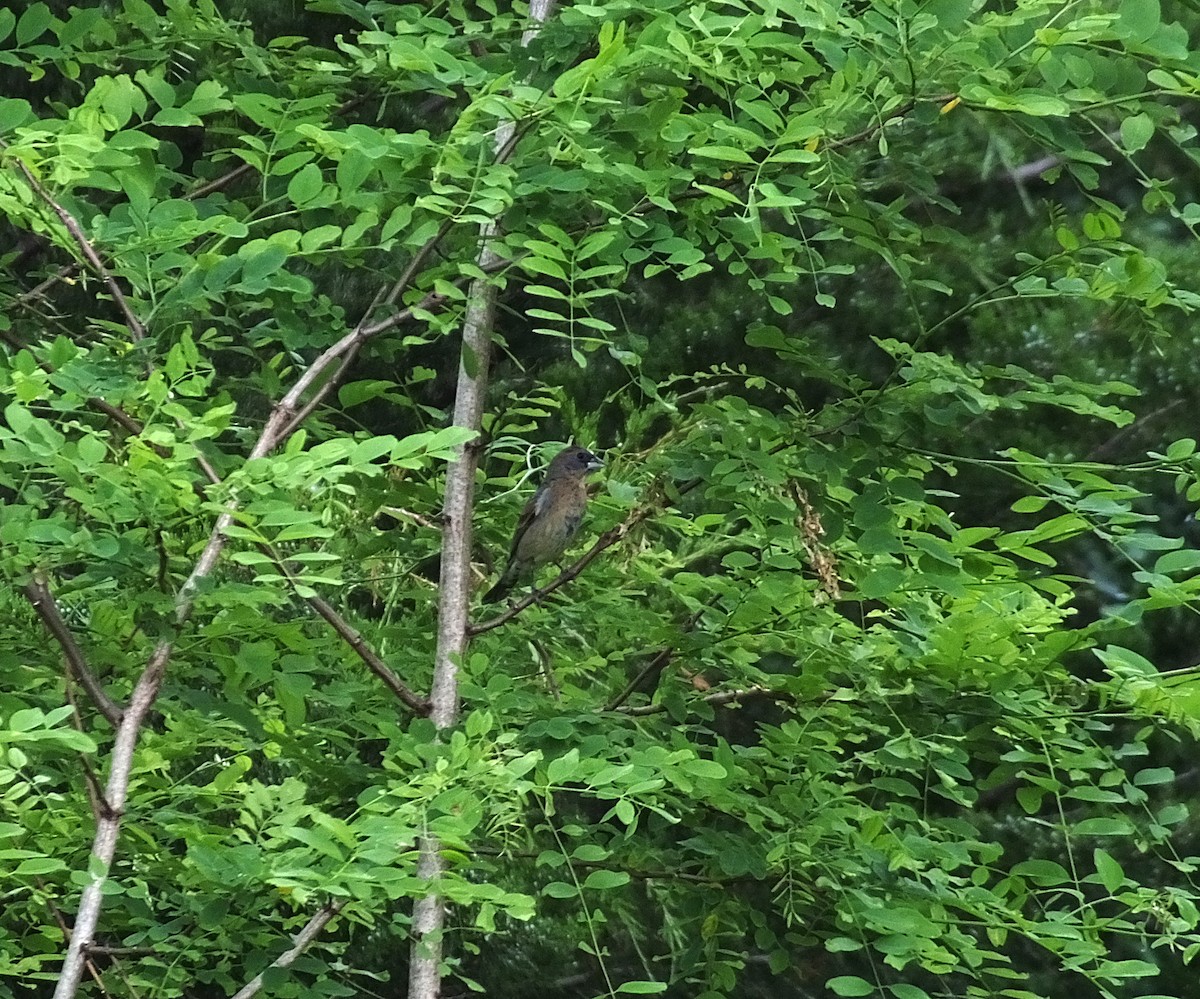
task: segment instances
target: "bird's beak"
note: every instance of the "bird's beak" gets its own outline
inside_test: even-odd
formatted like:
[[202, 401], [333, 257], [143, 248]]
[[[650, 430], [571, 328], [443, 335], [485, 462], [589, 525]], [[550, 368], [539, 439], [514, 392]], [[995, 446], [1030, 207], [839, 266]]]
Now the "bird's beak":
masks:
[[591, 472], [604, 467], [604, 463], [593, 455], [586, 465], [586, 471]]

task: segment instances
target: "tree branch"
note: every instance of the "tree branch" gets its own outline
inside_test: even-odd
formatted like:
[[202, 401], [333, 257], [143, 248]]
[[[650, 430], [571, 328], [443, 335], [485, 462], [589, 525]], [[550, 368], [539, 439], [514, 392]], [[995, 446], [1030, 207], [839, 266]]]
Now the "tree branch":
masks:
[[[774, 873], [762, 876], [742, 875], [721, 877], [676, 870], [658, 870], [629, 867], [603, 860], [587, 861], [572, 856], [570, 866], [593, 870], [601, 870], [625, 873], [632, 879], [647, 880], [682, 881], [700, 884], [723, 885], [763, 881], [780, 876]], [[518, 858], [536, 861], [543, 854], [537, 851], [509, 850], [479, 847], [469, 851], [472, 856], [491, 857], [501, 859]]]
[[46, 629], [61, 647], [71, 672], [77, 681], [82, 685], [97, 708], [115, 729], [122, 725], [123, 709], [110, 698], [88, 666], [85, 658], [63, 618], [46, 580], [36, 571], [34, 577], [23, 588], [24, 593]]
[[309, 604], [321, 617], [325, 619], [376, 676], [406, 705], [418, 715], [428, 715], [431, 707], [430, 703], [416, 695], [386, 664], [362, 638], [360, 634], [347, 623], [330, 604], [318, 596], [305, 598]]
[[[72, 214], [63, 207], [37, 179], [30, 168], [18, 157], [12, 157], [32, 189], [57, 215], [79, 248], [88, 264], [107, 286], [114, 301], [123, 314], [133, 340], [139, 341], [145, 338], [145, 329], [130, 306], [123, 292], [115, 280], [109, 273], [95, 249]], [[9, 149], [9, 144], [0, 139], [0, 149]]]
[[[430, 697], [430, 715], [438, 732], [452, 726], [458, 718], [458, 672], [472, 636], [469, 618], [472, 587], [471, 547], [475, 476], [479, 454], [477, 440], [462, 446], [447, 468], [443, 520], [437, 643]], [[494, 283], [481, 277], [470, 284], [464, 320], [453, 424], [479, 434], [486, 397], [497, 290]], [[437, 999], [441, 994], [442, 933], [446, 913], [435, 883], [445, 870], [437, 837], [428, 835], [420, 838], [417, 873], [429, 886], [427, 894], [414, 901], [411, 924], [411, 946], [408, 999]], [[491, 246], [501, 227], [497, 217], [480, 226], [479, 267], [485, 272], [502, 262]], [[530, 27], [522, 35], [521, 45], [526, 47], [552, 13], [555, 0], [531, 0], [529, 8]], [[515, 149], [517, 130], [514, 121], [501, 121], [494, 138], [493, 157], [497, 160], [509, 157]]]
[[[72, 937], [72, 931], [59, 909], [50, 898], [50, 893], [45, 883], [41, 878], [37, 878], [37, 883], [47, 897], [47, 904], [65, 939], [69, 941]], [[104, 996], [110, 995], [104, 984], [102, 977], [92, 961], [88, 959], [86, 963], [87, 970]]]
[[603, 533], [586, 553], [565, 569], [553, 580], [543, 588], [533, 590], [494, 618], [471, 624], [468, 630], [471, 637], [485, 633], [501, 626], [514, 618], [530, 606], [541, 601], [544, 597], [577, 578], [582, 571], [604, 551], [620, 542], [637, 525], [649, 517], [658, 509], [657, 505], [650, 504], [636, 509], [620, 524]]
[[662, 671], [670, 661], [674, 654], [674, 648], [664, 648], [658, 652], [642, 670], [627, 684], [625, 688], [604, 707], [603, 711], [615, 711], [623, 705], [633, 693], [637, 691], [648, 677]]
[[111, 756], [110, 770], [92, 847], [92, 856], [98, 869], [83, 891], [62, 969], [54, 994], [54, 999], [72, 999], [88, 963], [87, 948], [97, 925], [103, 896], [102, 889], [115, 854], [121, 819], [127, 795], [134, 753], [141, 727], [157, 696], [172, 649], [171, 641], [161, 640], [138, 680], [118, 726]]
[[[792, 704], [796, 699], [794, 695], [785, 691], [777, 691], [759, 686], [754, 686], [749, 688], [720, 691], [702, 697], [697, 701], [716, 706], [762, 699]], [[646, 716], [668, 711], [666, 704], [656, 703], [636, 706], [622, 705], [617, 708], [616, 712], [634, 716]]]
[[[452, 219], [447, 218], [436, 232], [412, 258], [402, 274], [385, 294], [381, 291], [364, 316], [364, 322], [369, 318], [380, 303], [392, 306], [411, 283], [429, 255], [449, 232], [453, 224]], [[283, 434], [288, 437], [308, 418], [328, 394], [328, 390], [318, 390], [294, 415], [284, 429]], [[368, 337], [364, 336], [348, 347], [342, 356], [337, 368], [325, 384], [337, 384], [358, 355]], [[403, 310], [410, 315], [412, 310]]]
[[[283, 969], [289, 967], [300, 956], [344, 906], [345, 902], [340, 899], [326, 904], [316, 913], [294, 938], [293, 945], [289, 950], [280, 955], [269, 967]], [[257, 975], [233, 996], [232, 999], [250, 999], [260, 991], [264, 982], [264, 972]]]

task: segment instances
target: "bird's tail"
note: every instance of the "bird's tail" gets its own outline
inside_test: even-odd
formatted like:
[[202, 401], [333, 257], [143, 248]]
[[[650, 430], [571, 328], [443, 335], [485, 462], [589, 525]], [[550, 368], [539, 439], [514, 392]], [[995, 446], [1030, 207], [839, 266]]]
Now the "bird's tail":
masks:
[[497, 582], [483, 597], [483, 603], [491, 603], [501, 600], [509, 593], [519, 574], [519, 566], [516, 560], [511, 560]]

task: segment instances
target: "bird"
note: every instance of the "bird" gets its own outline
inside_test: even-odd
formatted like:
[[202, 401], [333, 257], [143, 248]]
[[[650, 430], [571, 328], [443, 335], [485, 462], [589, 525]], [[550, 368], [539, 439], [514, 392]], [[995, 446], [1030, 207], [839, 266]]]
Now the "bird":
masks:
[[579, 446], [569, 446], [558, 453], [549, 464], [542, 482], [521, 513], [515, 529], [507, 564], [498, 581], [482, 599], [487, 603], [502, 599], [519, 579], [534, 572], [543, 565], [559, 559], [578, 530], [587, 505], [586, 475], [604, 466], [603, 462], [587, 449]]

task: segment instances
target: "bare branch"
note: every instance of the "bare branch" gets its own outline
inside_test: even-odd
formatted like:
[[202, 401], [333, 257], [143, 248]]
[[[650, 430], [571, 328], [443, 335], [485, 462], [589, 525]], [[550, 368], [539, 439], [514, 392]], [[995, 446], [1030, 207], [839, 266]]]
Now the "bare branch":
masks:
[[[718, 876], [696, 873], [680, 870], [646, 869], [622, 865], [611, 860], [590, 861], [572, 857], [570, 863], [572, 867], [594, 870], [602, 870], [625, 873], [632, 879], [647, 880], [682, 881], [701, 884], [718, 885], [758, 882], [780, 876], [776, 873], [761, 875]], [[537, 851], [531, 851], [474, 847], [469, 852], [474, 856], [504, 859], [516, 858], [536, 860], [542, 855]]]
[[615, 711], [623, 705], [633, 693], [640, 689], [644, 682], [651, 676], [661, 672], [670, 661], [674, 654], [674, 650], [670, 648], [664, 648], [658, 652], [642, 670], [627, 684], [625, 688], [604, 707], [603, 711]]
[[1186, 404], [1187, 399], [1176, 399], [1157, 409], [1141, 416], [1117, 432], [1090, 452], [1085, 460], [1094, 462], [1111, 460], [1131, 439], [1135, 439], [1139, 435], [1145, 435], [1158, 423], [1177, 409]]
[[[615, 711], [623, 704], [652, 677], [657, 684], [657, 678], [674, 657], [676, 650], [670, 647], [660, 650], [650, 661], [626, 686], [623, 690], [602, 709], [608, 711]], [[715, 596], [695, 611], [684, 625], [683, 632], [690, 632], [702, 617], [705, 610], [712, 606], [719, 599]], [[695, 684], [698, 674], [687, 674], [686, 669], [684, 673], [692, 677]]]
[[97, 944], [87, 946], [88, 953], [93, 955], [119, 957], [140, 956], [152, 956], [160, 953], [160, 948], [145, 946], [128, 947], [120, 946], [112, 946]]
[[[194, 200], [223, 189], [229, 186], [247, 174], [253, 172], [256, 168], [249, 163], [243, 163], [238, 166], [192, 190], [183, 196], [183, 200]], [[369, 100], [371, 95], [363, 94], [350, 99], [334, 109], [333, 115], [338, 116], [346, 113]]]
[[62, 649], [70, 670], [77, 681], [82, 685], [97, 708], [115, 729], [122, 724], [123, 709], [110, 698], [88, 666], [82, 651], [64, 620], [46, 581], [38, 572], [34, 576], [23, 588], [25, 595], [46, 628]]
[[544, 587], [533, 590], [496, 617], [469, 625], [469, 633], [472, 637], [492, 630], [508, 622], [530, 606], [541, 601], [544, 597], [575, 579], [584, 569], [602, 553], [622, 540], [634, 527], [653, 514], [658, 508], [652, 504], [635, 509], [621, 524], [603, 533], [586, 553], [560, 573], [561, 574]]
[[244, 162], [237, 167], [192, 190], [184, 196], [186, 200], [194, 200], [223, 189], [255, 169], [250, 163]]
[[118, 726], [111, 756], [110, 770], [92, 847], [92, 856], [100, 872], [93, 876], [83, 891], [62, 969], [54, 994], [54, 999], [73, 999], [88, 961], [87, 948], [97, 925], [103, 896], [102, 888], [113, 860], [119, 836], [120, 823], [128, 791], [134, 753], [141, 727], [157, 696], [172, 649], [171, 641], [164, 640], [159, 643], [139, 678]]
[[430, 711], [431, 703], [417, 696], [386, 664], [362, 638], [360, 634], [347, 623], [329, 603], [317, 596], [304, 598], [320, 616], [326, 620], [375, 675], [406, 705], [417, 714], [426, 716]]
[[[773, 690], [759, 686], [755, 686], [747, 688], [719, 691], [697, 699], [700, 702], [716, 706], [755, 700], [770, 700], [779, 702], [790, 703], [795, 702], [795, 696], [789, 692]], [[620, 713], [632, 716], [646, 716], [665, 712], [669, 709], [664, 703], [633, 706], [623, 705], [615, 709]]]
[[[328, 903], [316, 913], [294, 938], [293, 946], [273, 962], [269, 967], [282, 969], [289, 967], [300, 956], [344, 906], [345, 902], [340, 899]], [[264, 980], [264, 973], [260, 973], [235, 994], [231, 999], [250, 999], [261, 990]]]
[[384, 506], [379, 508], [380, 512], [386, 513], [395, 518], [404, 518], [409, 520], [421, 527], [437, 531], [442, 530], [442, 525], [431, 518], [405, 508], [392, 506]]
[[80, 270], [79, 265], [74, 262], [61, 267], [54, 273], [34, 287], [13, 299], [12, 305], [16, 307], [23, 307], [30, 304], [45, 293], [50, 288], [57, 283], [70, 278]]
[[[412, 258], [402, 274], [385, 293], [381, 292], [365, 313], [360, 329], [380, 303], [392, 306], [409, 286], [430, 254], [452, 228], [453, 222], [449, 217]], [[290, 436], [322, 402], [330, 390], [322, 386], [289, 421], [283, 431], [285, 437]], [[336, 369], [324, 385], [331, 387], [339, 383], [367, 340], [365, 334], [346, 348]], [[410, 315], [412, 310], [403, 310]]]
[[[59, 909], [50, 898], [50, 893], [44, 881], [40, 877], [36, 879], [39, 886], [47, 897], [47, 903], [65, 939], [70, 940], [72, 936], [72, 931]], [[86, 963], [87, 970], [104, 996], [110, 995], [104, 984], [100, 973], [90, 958]]]
[[[437, 645], [430, 697], [430, 716], [439, 731], [454, 725], [458, 716], [458, 673], [472, 635], [469, 617], [472, 587], [471, 548], [475, 474], [480, 453], [477, 441], [462, 446], [447, 468], [443, 518]], [[479, 434], [487, 391], [492, 334], [497, 293], [495, 284], [481, 277], [472, 282], [467, 294], [453, 424]], [[442, 931], [445, 919], [444, 905], [435, 883], [445, 868], [436, 836], [421, 837], [417, 873], [429, 886], [428, 893], [414, 902], [411, 923], [411, 945], [408, 999], [437, 999], [441, 994]], [[478, 264], [485, 272], [503, 263], [491, 246], [501, 227], [497, 217], [481, 225]], [[523, 47], [533, 39], [553, 11], [554, 0], [530, 0], [529, 26], [521, 38]], [[498, 160], [511, 156], [518, 136], [514, 121], [501, 122], [494, 139], [493, 156]]]
[[[114, 301], [124, 316], [132, 337], [136, 342], [145, 338], [145, 329], [130, 306], [123, 292], [104, 264], [74, 216], [63, 207], [37, 179], [30, 168], [18, 157], [12, 157], [32, 189], [57, 215], [79, 248], [88, 264], [107, 286]], [[9, 145], [0, 139], [0, 148], [7, 149]]]

